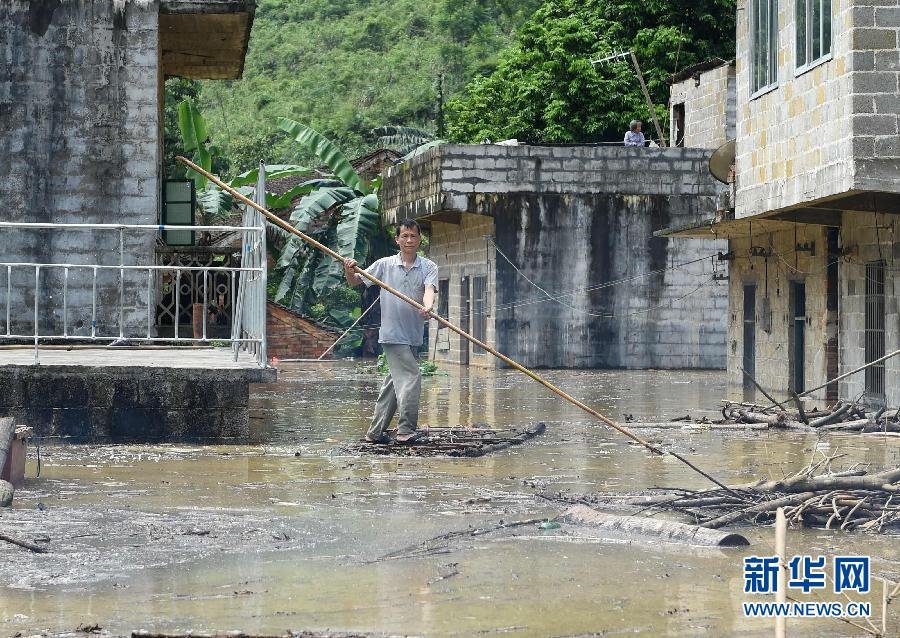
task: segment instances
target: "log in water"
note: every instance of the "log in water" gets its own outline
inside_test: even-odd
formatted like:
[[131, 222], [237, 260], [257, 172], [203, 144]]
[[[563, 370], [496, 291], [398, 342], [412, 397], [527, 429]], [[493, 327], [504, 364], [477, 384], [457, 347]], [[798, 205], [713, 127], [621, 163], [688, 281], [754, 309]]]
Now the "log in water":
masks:
[[727, 533], [672, 521], [633, 516], [622, 516], [603, 513], [583, 505], [576, 505], [562, 512], [558, 520], [571, 524], [587, 526], [613, 532], [618, 536], [654, 538], [669, 542], [711, 547], [723, 547], [746, 546], [750, 544], [744, 536], [733, 533]]

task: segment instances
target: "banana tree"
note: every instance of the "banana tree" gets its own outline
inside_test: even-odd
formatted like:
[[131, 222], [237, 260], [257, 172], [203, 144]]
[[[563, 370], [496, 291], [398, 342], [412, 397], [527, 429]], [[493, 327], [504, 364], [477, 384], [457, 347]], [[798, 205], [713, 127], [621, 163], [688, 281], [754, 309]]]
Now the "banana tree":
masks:
[[[357, 174], [346, 157], [335, 144], [310, 127], [286, 118], [280, 118], [277, 126], [328, 166], [333, 176], [309, 185], [314, 189], [304, 196], [291, 213], [289, 220], [293, 226], [331, 248], [343, 256], [353, 258], [363, 265], [372, 255], [372, 243], [382, 232], [378, 194]], [[288, 233], [279, 231], [284, 243], [277, 260], [275, 278], [281, 280], [274, 294], [274, 300], [302, 314], [319, 314], [339, 326], [347, 326], [360, 314], [358, 294], [349, 290], [345, 283], [342, 265]], [[314, 306], [319, 306], [320, 313], [311, 312]]]
[[[212, 172], [213, 159], [219, 153], [218, 148], [210, 144], [210, 138], [206, 122], [201, 112], [191, 100], [187, 99], [178, 104], [178, 122], [185, 152], [193, 152], [193, 161], [208, 172]], [[234, 202], [232, 196], [202, 175], [188, 169], [188, 173], [195, 183], [197, 203], [203, 222], [207, 224], [226, 219], [230, 216]], [[266, 192], [266, 206], [270, 209], [287, 208], [296, 197], [312, 191], [315, 187], [314, 180], [296, 186], [281, 195]], [[226, 183], [246, 196], [251, 195], [258, 178], [258, 168], [254, 168], [239, 175]], [[295, 165], [270, 165], [266, 167], [267, 181], [311, 172], [309, 168]]]

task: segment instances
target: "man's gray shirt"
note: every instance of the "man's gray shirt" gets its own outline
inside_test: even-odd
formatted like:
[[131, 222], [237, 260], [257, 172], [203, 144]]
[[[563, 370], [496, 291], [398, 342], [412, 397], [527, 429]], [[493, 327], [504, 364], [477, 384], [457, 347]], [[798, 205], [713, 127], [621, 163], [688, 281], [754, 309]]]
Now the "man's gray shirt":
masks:
[[[426, 286], [430, 285], [437, 289], [437, 267], [434, 262], [418, 255], [413, 265], [407, 272], [403, 264], [401, 254], [396, 255], [379, 259], [367, 268], [366, 272], [418, 302], [422, 303]], [[418, 347], [423, 343], [424, 320], [416, 308], [382, 288], [380, 292], [381, 320], [379, 343], [396, 344], [405, 344]], [[373, 282], [361, 277], [364, 284], [368, 287]]]

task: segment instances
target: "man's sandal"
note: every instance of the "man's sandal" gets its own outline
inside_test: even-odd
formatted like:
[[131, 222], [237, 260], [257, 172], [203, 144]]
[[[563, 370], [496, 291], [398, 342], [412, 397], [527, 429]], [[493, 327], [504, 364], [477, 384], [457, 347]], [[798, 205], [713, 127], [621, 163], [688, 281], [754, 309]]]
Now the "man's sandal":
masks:
[[403, 438], [399, 435], [394, 439], [397, 444], [406, 445], [413, 445], [427, 443], [430, 441], [426, 432], [422, 430], [418, 430], [405, 438]]
[[372, 439], [367, 436], [364, 439], [366, 443], [371, 444], [390, 444], [394, 441], [387, 432], [383, 432], [377, 439]]

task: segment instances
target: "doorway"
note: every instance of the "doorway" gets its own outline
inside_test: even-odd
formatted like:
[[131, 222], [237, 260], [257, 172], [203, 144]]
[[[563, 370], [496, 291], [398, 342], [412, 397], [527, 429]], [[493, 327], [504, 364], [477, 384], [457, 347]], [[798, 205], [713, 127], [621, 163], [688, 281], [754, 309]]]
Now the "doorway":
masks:
[[792, 328], [791, 333], [790, 356], [789, 364], [790, 370], [790, 387], [792, 391], [799, 394], [805, 390], [805, 335], [806, 313], [806, 291], [804, 282], [792, 282], [791, 287]]
[[742, 367], [747, 374], [743, 376], [743, 390], [744, 400], [748, 402], [755, 402], [755, 387], [750, 378], [755, 376], [755, 344], [756, 322], [756, 284], [745, 284], [743, 294], [743, 352]]
[[[467, 333], [470, 332], [471, 302], [470, 285], [471, 278], [468, 276], [462, 276], [460, 284], [460, 328]], [[460, 351], [459, 360], [460, 364], [469, 365], [470, 342], [466, 339], [460, 336]]]

